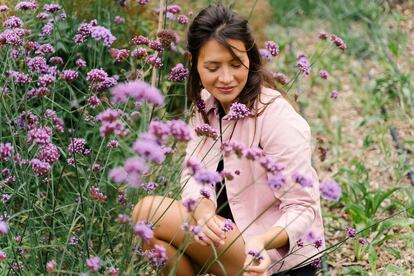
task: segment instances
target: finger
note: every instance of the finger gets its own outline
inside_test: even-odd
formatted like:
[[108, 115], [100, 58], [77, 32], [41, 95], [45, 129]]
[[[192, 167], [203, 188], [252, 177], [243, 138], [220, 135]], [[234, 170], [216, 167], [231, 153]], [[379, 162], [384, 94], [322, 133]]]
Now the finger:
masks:
[[204, 228], [203, 231], [206, 236], [215, 243], [220, 244], [224, 244], [224, 239], [223, 239], [219, 236], [207, 226], [207, 227]]
[[196, 234], [195, 237], [195, 241], [200, 244], [204, 246], [207, 246], [208, 245], [205, 241], [200, 239]]
[[250, 264], [246, 269], [246, 271], [256, 273], [264, 273], [267, 269], [267, 268], [270, 264], [267, 260], [263, 260], [259, 262], [254, 262], [254, 264]]
[[207, 224], [210, 229], [218, 238], [223, 239], [224, 239], [224, 233], [221, 231], [220, 220], [216, 217], [211, 220], [208, 221]]

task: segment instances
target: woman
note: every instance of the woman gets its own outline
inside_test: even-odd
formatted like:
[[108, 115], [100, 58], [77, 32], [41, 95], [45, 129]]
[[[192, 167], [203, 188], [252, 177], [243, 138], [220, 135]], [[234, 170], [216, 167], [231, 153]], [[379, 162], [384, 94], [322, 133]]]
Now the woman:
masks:
[[[133, 221], [148, 220], [155, 223], [154, 238], [144, 246], [149, 248], [155, 244], [165, 246], [169, 259], [163, 272], [167, 273], [176, 263], [175, 270], [176, 275], [195, 275], [201, 267], [212, 262], [216, 253], [221, 264], [216, 262], [208, 267], [208, 272], [218, 275], [268, 275], [278, 272], [285, 272], [291, 275], [315, 275], [316, 269], [310, 263], [324, 246], [323, 229], [319, 198], [318, 178], [311, 164], [311, 139], [309, 125], [266, 80], [259, 53], [246, 20], [236, 14], [224, 5], [211, 5], [200, 12], [194, 19], [188, 31], [188, 49], [191, 55], [190, 75], [187, 88], [188, 96], [198, 105], [190, 121], [193, 137], [187, 148], [187, 160], [200, 161], [205, 175], [196, 174], [191, 166], [187, 166], [182, 175], [183, 188], [182, 197], [185, 202], [196, 199], [197, 207], [189, 213], [181, 201], [156, 196], [143, 198], [133, 210]], [[187, 240], [186, 232], [179, 227], [186, 222], [200, 226], [201, 232], [197, 233], [182, 255], [177, 251], [181, 244]], [[199, 184], [208, 178], [208, 172], [220, 171], [227, 176], [225, 180], [209, 185]], [[218, 136], [195, 136], [197, 126], [206, 124], [220, 132]], [[226, 218], [235, 222], [233, 231], [228, 232], [221, 231]]]

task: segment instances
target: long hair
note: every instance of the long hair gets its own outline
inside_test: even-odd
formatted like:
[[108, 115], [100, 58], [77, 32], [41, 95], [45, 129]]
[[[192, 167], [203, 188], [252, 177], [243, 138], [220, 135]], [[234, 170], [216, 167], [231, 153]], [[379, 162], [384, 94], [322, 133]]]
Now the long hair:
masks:
[[[214, 39], [230, 51], [231, 55], [236, 59], [240, 60], [234, 52], [232, 47], [228, 42], [229, 39], [239, 40], [243, 42], [249, 59], [249, 69], [248, 78], [245, 86], [238, 96], [237, 101], [246, 105], [250, 110], [255, 111], [254, 105], [261, 91], [261, 86], [265, 85], [272, 88], [276, 88], [269, 74], [264, 70], [259, 52], [247, 20], [237, 14], [228, 7], [221, 4], [210, 5], [204, 9], [196, 16], [191, 24], [187, 33], [187, 48], [191, 55], [190, 67], [190, 74], [187, 83], [187, 97], [194, 103], [201, 99], [200, 93], [203, 87], [202, 86], [199, 74], [197, 70], [197, 63], [200, 50], [209, 39]], [[202, 114], [205, 119], [207, 114]]]

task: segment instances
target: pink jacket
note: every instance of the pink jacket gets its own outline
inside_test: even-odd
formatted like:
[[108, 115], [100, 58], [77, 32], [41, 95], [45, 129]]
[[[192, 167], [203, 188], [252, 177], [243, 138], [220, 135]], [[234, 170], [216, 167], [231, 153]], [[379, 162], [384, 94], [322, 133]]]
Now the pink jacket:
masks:
[[[324, 232], [320, 206], [319, 183], [318, 177], [311, 164], [311, 135], [309, 125], [278, 92], [269, 88], [263, 88], [258, 107], [276, 97], [276, 98], [257, 119], [248, 117], [237, 121], [230, 121], [222, 120], [223, 141], [228, 141], [234, 127], [234, 131], [231, 140], [241, 143], [245, 148], [252, 147], [260, 147], [266, 155], [285, 167], [282, 173], [286, 177], [286, 182], [280, 189], [272, 189], [268, 184], [269, 173], [256, 161], [249, 160], [244, 157], [239, 158], [234, 154], [224, 157], [224, 170], [232, 172], [235, 178], [231, 181], [226, 179], [227, 197], [235, 222], [245, 241], [251, 237], [265, 232], [273, 226], [281, 226], [287, 231], [289, 238], [289, 245], [283, 248], [267, 250], [274, 264], [269, 273], [286, 270], [324, 249]], [[196, 112], [190, 121], [193, 139], [187, 146], [187, 158], [200, 161], [204, 167], [212, 171], [216, 170], [221, 154], [219, 137], [216, 141], [211, 138], [197, 137], [193, 128], [204, 123], [200, 113]], [[182, 198], [201, 199], [200, 190], [202, 186], [189, 176], [189, 170], [185, 169], [182, 175], [183, 191]], [[204, 89], [201, 95], [205, 102], [207, 114], [210, 125], [219, 132], [219, 117], [215, 99]], [[293, 181], [291, 175], [296, 172], [313, 180], [313, 187], [303, 187]], [[204, 188], [210, 190], [212, 201], [216, 203], [215, 188], [207, 184]], [[313, 244], [318, 238], [323, 244], [317, 249]], [[299, 247], [298, 243], [303, 243], [304, 247]], [[240, 171], [239, 175], [234, 174], [236, 170]]]

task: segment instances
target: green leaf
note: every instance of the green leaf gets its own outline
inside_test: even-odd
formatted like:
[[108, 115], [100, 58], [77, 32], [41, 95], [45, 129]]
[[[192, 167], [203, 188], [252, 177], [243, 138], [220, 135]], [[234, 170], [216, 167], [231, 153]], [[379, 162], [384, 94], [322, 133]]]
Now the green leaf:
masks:
[[377, 257], [377, 252], [376, 254], [375, 248], [374, 246], [370, 245], [368, 251], [368, 259], [372, 274], [374, 276], [376, 275]]

